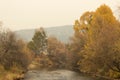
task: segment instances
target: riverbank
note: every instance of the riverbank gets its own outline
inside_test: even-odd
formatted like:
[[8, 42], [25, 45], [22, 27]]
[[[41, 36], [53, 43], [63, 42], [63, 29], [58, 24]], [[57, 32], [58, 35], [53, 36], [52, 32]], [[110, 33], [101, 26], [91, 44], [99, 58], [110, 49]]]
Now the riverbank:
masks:
[[4, 73], [0, 74], [0, 80], [22, 80], [24, 78], [24, 74], [19, 73], [7, 72], [2, 72]]
[[22, 80], [24, 78], [24, 74], [26, 73], [24, 73], [25, 71], [19, 68], [15, 67], [14, 67], [9, 70], [5, 70], [1, 65], [0, 70], [0, 80]]
[[96, 78], [96, 80], [120, 80], [120, 79], [116, 79], [105, 76], [102, 76], [98, 74], [90, 73], [85, 72], [81, 72], [81, 74], [93, 77], [94, 78]]

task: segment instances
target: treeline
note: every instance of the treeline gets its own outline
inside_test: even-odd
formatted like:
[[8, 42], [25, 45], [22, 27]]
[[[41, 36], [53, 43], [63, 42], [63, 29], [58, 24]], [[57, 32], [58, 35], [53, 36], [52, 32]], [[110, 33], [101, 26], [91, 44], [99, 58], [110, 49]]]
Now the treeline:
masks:
[[57, 40], [56, 38], [52, 37], [47, 37], [46, 33], [45, 33], [44, 29], [37, 30], [31, 42], [28, 43], [28, 47], [37, 55], [36, 61], [38, 61], [38, 63], [42, 64], [43, 68], [58, 69], [68, 69], [81, 72], [88, 73], [94, 75], [104, 76], [112, 78], [120, 78], [120, 23], [115, 17], [113, 14], [112, 10], [107, 6], [105, 5], [103, 5], [96, 9], [96, 11], [90, 12], [89, 11], [84, 13], [80, 18], [80, 19], [75, 21], [74, 27], [74, 31], [75, 31], [74, 35], [71, 39], [71, 42], [67, 44], [65, 44]]
[[33, 40], [29, 42], [27, 46], [28, 46], [28, 48], [32, 50], [35, 55], [35, 57], [33, 61], [33, 65], [34, 64], [37, 62], [39, 66], [38, 68], [42, 68], [43, 70], [43, 68], [48, 69], [61, 69], [66, 68], [67, 61], [67, 57], [68, 51], [64, 43], [63, 43], [58, 40], [57, 39], [57, 38], [50, 36], [52, 37], [47, 37], [46, 33], [43, 28], [38, 29], [36, 30], [34, 35], [32, 39]]

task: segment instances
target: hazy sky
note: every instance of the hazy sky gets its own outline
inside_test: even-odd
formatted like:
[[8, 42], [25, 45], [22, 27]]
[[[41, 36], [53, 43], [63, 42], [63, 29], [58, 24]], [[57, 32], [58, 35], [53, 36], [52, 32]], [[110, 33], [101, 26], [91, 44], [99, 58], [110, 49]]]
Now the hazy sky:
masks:
[[8, 27], [12, 30], [26, 29], [31, 28], [37, 28], [42, 26], [43, 27], [48, 27], [64, 25], [69, 25], [74, 24], [74, 20], [78, 19], [85, 11], [89, 11], [94, 10], [102, 4], [104, 4], [104, 3], [108, 5], [112, 8], [113, 12], [115, 12], [120, 3], [120, 0], [0, 0], [0, 21], [2, 21], [4, 25], [4, 26]]

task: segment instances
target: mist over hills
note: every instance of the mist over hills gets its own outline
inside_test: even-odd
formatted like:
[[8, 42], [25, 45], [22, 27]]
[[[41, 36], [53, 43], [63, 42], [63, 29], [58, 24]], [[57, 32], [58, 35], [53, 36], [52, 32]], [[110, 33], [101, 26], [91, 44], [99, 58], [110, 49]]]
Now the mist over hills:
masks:
[[[50, 36], [54, 36], [55, 37], [59, 40], [65, 43], [68, 43], [69, 41], [69, 39], [72, 35], [73, 37], [74, 29], [73, 31], [73, 26], [71, 25], [67, 25], [65, 26], [58, 26], [54, 27], [44, 28], [45, 32], [46, 31], [48, 38]], [[32, 40], [32, 38], [35, 32], [35, 29], [24, 29], [26, 30], [21, 30], [15, 31], [17, 37], [23, 39], [23, 40], [28, 42], [28, 41]]]

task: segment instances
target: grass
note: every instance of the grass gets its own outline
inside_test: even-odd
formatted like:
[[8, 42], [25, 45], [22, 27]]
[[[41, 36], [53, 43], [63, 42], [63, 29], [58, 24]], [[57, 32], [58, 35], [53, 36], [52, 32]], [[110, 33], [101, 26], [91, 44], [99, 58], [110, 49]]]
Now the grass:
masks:
[[5, 70], [1, 65], [0, 68], [0, 80], [14, 80], [18, 78], [23, 78], [24, 76], [24, 74], [22, 74], [23, 69], [22, 71], [21, 69], [16, 67], [13, 67], [9, 70]]

